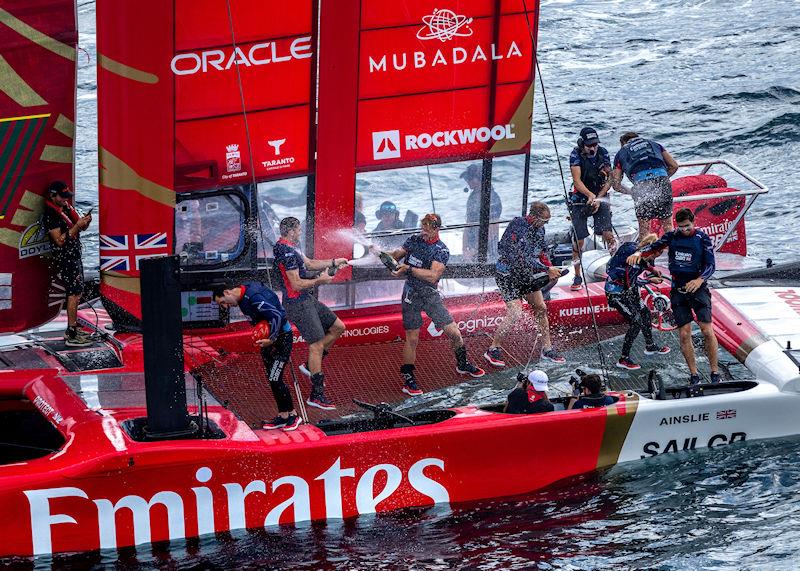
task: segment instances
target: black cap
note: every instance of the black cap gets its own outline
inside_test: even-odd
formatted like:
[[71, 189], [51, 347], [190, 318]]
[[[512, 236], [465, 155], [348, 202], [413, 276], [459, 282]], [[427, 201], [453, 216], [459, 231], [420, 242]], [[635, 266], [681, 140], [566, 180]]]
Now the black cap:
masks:
[[580, 136], [583, 141], [583, 145], [587, 145], [599, 144], [600, 140], [598, 135], [595, 129], [590, 127], [584, 127], [580, 132]]
[[396, 205], [390, 201], [384, 201], [380, 206], [380, 207], [375, 213], [376, 219], [381, 219], [382, 214], [389, 213], [393, 213], [397, 216], [399, 216], [399, 212]]
[[48, 188], [48, 191], [51, 196], [55, 196], [57, 195], [63, 198], [70, 198], [75, 194], [70, 191], [68, 185], [62, 181], [52, 181]]

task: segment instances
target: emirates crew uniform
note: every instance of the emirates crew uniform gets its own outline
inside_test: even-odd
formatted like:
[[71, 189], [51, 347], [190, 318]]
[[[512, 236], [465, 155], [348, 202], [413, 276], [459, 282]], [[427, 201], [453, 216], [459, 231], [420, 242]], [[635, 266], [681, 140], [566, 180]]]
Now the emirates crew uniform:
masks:
[[[436, 284], [414, 277], [410, 270], [402, 294], [402, 317], [404, 330], [419, 330], [423, 325], [422, 312], [423, 310], [439, 330], [454, 322], [452, 317], [444, 305]], [[403, 262], [411, 268], [430, 269], [433, 262], [439, 262], [446, 266], [450, 255], [448, 248], [441, 240], [427, 241], [420, 233], [408, 238], [401, 248], [407, 253]], [[485, 372], [468, 361], [466, 345], [462, 345], [455, 352], [457, 364], [457, 372], [479, 377]], [[413, 373], [415, 366], [411, 364], [403, 364], [401, 368], [401, 374], [407, 387], [411, 383], [416, 389], [416, 380]]]
[[262, 283], [258, 282], [246, 282], [241, 285], [242, 297], [239, 302], [239, 309], [250, 321], [253, 326], [265, 320], [269, 325], [271, 345], [261, 348], [261, 355], [267, 375], [279, 412], [291, 412], [294, 408], [290, 392], [283, 379], [283, 373], [291, 354], [293, 341], [292, 330], [283, 308], [276, 294]]
[[[315, 343], [323, 339], [337, 319], [336, 314], [323, 304], [311, 294], [311, 288], [304, 290], [296, 290], [292, 287], [287, 275], [288, 271], [299, 270], [299, 277], [303, 279], [312, 279], [317, 275], [306, 270], [303, 256], [292, 243], [282, 237], [273, 247], [274, 261], [275, 267], [279, 269], [282, 277], [284, 296], [283, 304], [288, 320], [295, 325], [308, 345]], [[301, 367], [301, 371], [311, 376], [312, 391], [307, 403], [325, 410], [330, 410], [334, 408], [332, 404], [324, 395], [324, 375], [320, 372], [312, 375]]]
[[[623, 343], [621, 358], [618, 364], [621, 368], [640, 368], [628, 360], [633, 343], [640, 332], [644, 335], [646, 345], [645, 354], [664, 353], [668, 351], [655, 345], [652, 332], [652, 314], [642, 301], [639, 288], [647, 282], [640, 277], [643, 272], [652, 268], [652, 263], [643, 260], [638, 266], [630, 266], [626, 260], [637, 251], [637, 244], [633, 242], [624, 242], [618, 249], [607, 264], [607, 278], [605, 284], [605, 291], [609, 306], [617, 310], [629, 324]], [[624, 366], [622, 361], [628, 361], [632, 366]]]
[[[569, 209], [576, 240], [582, 240], [589, 236], [587, 221], [589, 217], [593, 217], [595, 235], [602, 235], [604, 231], [612, 231], [612, 218], [610, 204], [605, 201], [601, 202], [597, 212], [592, 213], [592, 208], [588, 204], [588, 197], [573, 188], [569, 198]], [[604, 185], [607, 177], [606, 172], [610, 171], [611, 165], [610, 156], [606, 148], [598, 146], [596, 153], [592, 156], [583, 153], [580, 147], [576, 147], [572, 150], [569, 160], [570, 167], [579, 166], [581, 170], [581, 180], [590, 192], [597, 196]]]
[[636, 218], [645, 220], [670, 218], [672, 214], [673, 202], [672, 189], [663, 155], [664, 147], [657, 142], [638, 137], [627, 142], [616, 154], [614, 160], [614, 169], [621, 169], [633, 184], [631, 193], [634, 201]]
[[545, 288], [551, 281], [547, 272], [552, 265], [546, 254], [545, 230], [543, 226], [538, 228], [534, 227], [530, 217], [516, 217], [508, 225], [498, 245], [499, 258], [495, 270], [495, 278], [504, 301], [509, 302]]
[[[670, 298], [673, 313], [678, 328], [693, 321], [692, 311], [700, 323], [710, 323], [712, 319], [711, 296], [707, 283], [715, 271], [715, 256], [712, 242], [709, 236], [696, 228], [689, 237], [677, 230], [665, 233], [660, 239], [642, 250], [641, 255], [645, 258], [655, 258], [666, 248], [668, 248], [668, 266], [672, 280]], [[684, 290], [687, 283], [699, 277], [704, 279], [703, 285], [693, 293], [689, 293]]]

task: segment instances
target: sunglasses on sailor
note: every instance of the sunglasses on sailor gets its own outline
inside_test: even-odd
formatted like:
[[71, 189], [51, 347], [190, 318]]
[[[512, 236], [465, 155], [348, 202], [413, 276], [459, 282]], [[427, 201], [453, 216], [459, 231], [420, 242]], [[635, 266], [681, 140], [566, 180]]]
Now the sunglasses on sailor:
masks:
[[599, 143], [594, 143], [590, 144], [586, 143], [588, 144], [583, 145], [588, 148], [594, 148], [598, 147]]

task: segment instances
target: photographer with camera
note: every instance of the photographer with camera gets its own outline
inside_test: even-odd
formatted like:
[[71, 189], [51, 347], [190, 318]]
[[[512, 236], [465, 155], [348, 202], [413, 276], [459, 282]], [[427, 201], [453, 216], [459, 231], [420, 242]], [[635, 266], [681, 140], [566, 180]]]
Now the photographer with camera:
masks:
[[573, 383], [580, 392], [578, 398], [574, 397], [570, 402], [567, 409], [599, 408], [607, 406], [615, 403], [616, 399], [610, 396], [605, 393], [602, 380], [598, 374], [586, 374], [582, 375], [579, 383]]
[[575, 277], [571, 287], [573, 291], [579, 290], [583, 282], [579, 253], [583, 247], [585, 238], [589, 236], [587, 221], [589, 217], [593, 217], [595, 235], [602, 235], [607, 248], [613, 251], [615, 241], [611, 219], [612, 215], [607, 193], [611, 185], [609, 175], [611, 171], [610, 155], [604, 147], [599, 146], [599, 138], [596, 130], [590, 127], [584, 127], [580, 132], [576, 147], [571, 152], [569, 160], [573, 183], [568, 205], [574, 233], [573, 238], [573, 262], [575, 266]]
[[508, 395], [506, 404], [503, 412], [511, 414], [530, 414], [546, 412], [552, 412], [554, 407], [547, 394], [549, 380], [547, 374], [540, 370], [535, 370], [526, 375], [521, 372], [517, 374], [517, 384], [514, 390]]

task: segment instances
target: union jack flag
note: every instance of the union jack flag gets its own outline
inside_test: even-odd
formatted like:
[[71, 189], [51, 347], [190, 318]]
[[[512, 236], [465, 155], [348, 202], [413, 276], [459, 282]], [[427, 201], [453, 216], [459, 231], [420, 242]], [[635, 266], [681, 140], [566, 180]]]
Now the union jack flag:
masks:
[[152, 233], [128, 235], [100, 235], [100, 271], [138, 271], [140, 260], [168, 254], [167, 235], [164, 231], [160, 233]]
[[737, 413], [736, 409], [729, 409], [725, 410], [719, 411], [716, 414], [716, 419], [719, 420], [735, 418]]

